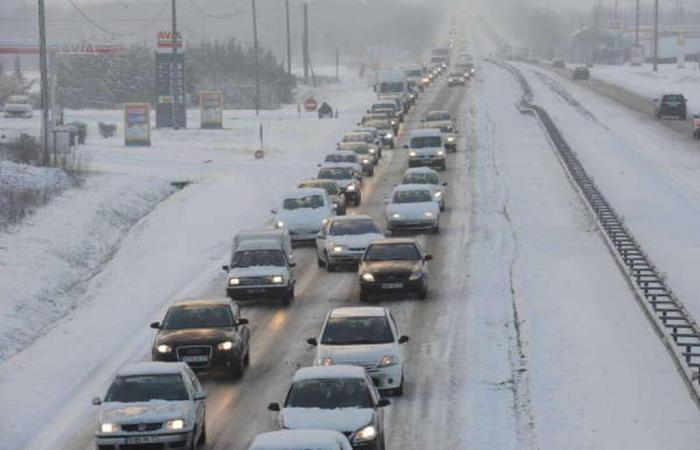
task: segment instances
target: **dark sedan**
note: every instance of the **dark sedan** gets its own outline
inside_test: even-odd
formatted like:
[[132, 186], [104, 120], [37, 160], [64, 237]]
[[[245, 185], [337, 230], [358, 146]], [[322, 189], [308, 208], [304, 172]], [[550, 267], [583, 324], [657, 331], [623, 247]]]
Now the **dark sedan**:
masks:
[[240, 311], [238, 305], [228, 300], [193, 300], [175, 303], [168, 310], [163, 321], [151, 323], [151, 327], [158, 330], [152, 347], [152, 360], [157, 361], [172, 362], [176, 361], [185, 362], [193, 369], [198, 370], [221, 369], [235, 377], [241, 376], [245, 366], [249, 365], [249, 339], [248, 320], [240, 317]]
[[428, 288], [428, 271], [427, 262], [432, 260], [432, 256], [426, 253], [415, 239], [386, 239], [373, 242], [364, 253], [359, 267], [360, 301], [368, 301], [371, 295], [377, 295], [393, 293], [414, 293], [421, 299], [427, 298]]

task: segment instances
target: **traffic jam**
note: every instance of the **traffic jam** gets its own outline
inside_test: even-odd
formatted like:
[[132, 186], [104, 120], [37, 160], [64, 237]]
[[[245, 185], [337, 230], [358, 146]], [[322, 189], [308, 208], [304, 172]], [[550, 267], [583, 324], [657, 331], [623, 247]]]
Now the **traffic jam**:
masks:
[[[406, 380], [404, 347], [410, 342], [390, 309], [379, 304], [384, 297], [429, 301], [431, 255], [423, 245], [423, 234], [440, 234], [441, 214], [449, 207], [447, 183], [440, 174], [450, 166], [450, 154], [459, 151], [457, 121], [446, 109], [426, 109], [410, 128], [406, 119], [439, 79], [451, 89], [466, 86], [474, 74], [474, 62], [466, 49], [449, 46], [433, 49], [424, 64], [377, 72], [374, 88], [376, 100], [357, 121], [357, 126], [339, 136], [337, 148], [329, 151], [315, 168], [316, 178], [302, 180], [278, 201], [266, 228], [239, 230], [233, 238], [230, 260], [222, 267], [226, 281], [219, 297], [177, 301], [170, 305], [161, 320], [149, 323], [154, 334], [150, 361], [132, 363], [120, 368], [103, 394], [91, 400], [98, 414], [95, 441], [97, 450], [116, 450], [141, 448], [186, 449], [202, 448], [207, 441], [206, 393], [199, 377], [203, 374], [225, 379], [239, 380], [251, 364], [251, 355], [256, 339], [241, 309], [252, 302], [276, 303], [274, 307], [295, 308], [300, 263], [294, 249], [305, 245], [315, 249], [317, 268], [331, 274], [338, 271], [355, 271], [360, 306], [332, 307], [306, 342], [315, 352], [312, 367], [300, 367], [289, 382], [286, 396], [278, 402], [259, 405], [275, 415], [280, 428], [257, 435], [249, 450], [298, 449], [385, 449], [389, 445], [383, 417], [392, 397], [402, 397]], [[404, 153], [407, 163], [400, 183], [393, 187], [384, 207], [383, 218], [360, 212], [370, 179], [377, 176], [381, 163], [393, 153]]]

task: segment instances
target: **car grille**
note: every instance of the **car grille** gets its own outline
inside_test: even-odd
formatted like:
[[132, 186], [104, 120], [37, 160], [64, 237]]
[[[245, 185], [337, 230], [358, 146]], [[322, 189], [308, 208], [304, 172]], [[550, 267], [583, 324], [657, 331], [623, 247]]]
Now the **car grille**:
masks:
[[266, 276], [262, 276], [258, 277], [244, 277], [239, 279], [239, 286], [263, 285], [272, 284], [272, 277]]
[[364, 252], [366, 248], [364, 247], [348, 247], [348, 250], [354, 252]]
[[382, 273], [374, 274], [375, 282], [401, 282], [408, 281], [409, 277], [410, 277], [410, 273], [399, 272], [401, 273]]
[[126, 424], [122, 424], [121, 427], [122, 430], [128, 432], [135, 432], [154, 431], [159, 429], [163, 426], [161, 422], [155, 422], [153, 423]]
[[160, 450], [165, 449], [165, 444], [161, 443], [148, 443], [144, 444], [123, 444], [119, 446], [119, 450]]
[[[211, 362], [212, 348], [211, 346], [183, 346], [176, 349], [178, 361], [187, 362], [190, 367], [195, 368], [208, 368]], [[191, 358], [199, 358], [195, 360], [187, 360]], [[205, 356], [207, 358], [200, 358]]]

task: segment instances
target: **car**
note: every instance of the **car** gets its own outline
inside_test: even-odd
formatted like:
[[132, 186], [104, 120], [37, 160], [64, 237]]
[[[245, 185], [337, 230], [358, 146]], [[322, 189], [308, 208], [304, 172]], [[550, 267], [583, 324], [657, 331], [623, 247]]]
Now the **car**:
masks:
[[367, 249], [363, 256], [358, 269], [358, 276], [360, 288], [360, 301], [367, 302], [371, 295], [378, 295], [399, 293], [403, 294], [407, 293], [416, 294], [420, 300], [426, 299], [428, 295], [428, 282], [429, 274], [427, 262], [432, 260], [432, 256], [426, 253], [416, 239], [392, 238], [373, 242]]
[[280, 243], [273, 240], [246, 240], [239, 245], [233, 255], [231, 264], [222, 266], [222, 268], [227, 274], [226, 295], [233, 300], [243, 300], [272, 298], [279, 299], [286, 307], [295, 299], [296, 270], [295, 272], [296, 263], [289, 260], [287, 253]]
[[372, 138], [372, 142], [377, 146], [379, 159], [383, 158], [382, 157], [382, 150], [383, 146], [382, 140], [380, 136], [379, 130], [373, 127], [367, 127], [359, 126], [352, 131], [357, 132], [362, 132], [369, 133]]
[[373, 149], [378, 159], [381, 159], [381, 143], [377, 136], [376, 129], [371, 128], [373, 129], [357, 130], [344, 134], [341, 142], [363, 142], [367, 144], [371, 149]]
[[[280, 208], [271, 210], [274, 215], [274, 228], [285, 228], [289, 231], [292, 241], [313, 241], [321, 227], [329, 218], [335, 214], [332, 203], [325, 189], [319, 188], [300, 188], [284, 196]], [[323, 176], [318, 178], [331, 178]]]
[[343, 151], [354, 151], [358, 156], [364, 175], [373, 176], [374, 172], [374, 168], [378, 163], [378, 156], [376, 147], [363, 142], [343, 142], [338, 144], [338, 150]]
[[298, 188], [321, 188], [325, 189], [332, 203], [337, 215], [346, 215], [346, 203], [345, 198], [340, 187], [336, 181], [329, 179], [311, 179], [309, 180], [304, 180], [298, 184]]
[[444, 211], [446, 206], [446, 192], [445, 187], [449, 183], [445, 182], [441, 182], [438, 172], [432, 169], [425, 167], [418, 168], [410, 168], [405, 171], [400, 184], [417, 184], [430, 186], [432, 189], [432, 199], [439, 204], [440, 211]]
[[564, 60], [560, 58], [557, 58], [553, 60], [552, 65], [553, 67], [558, 68], [565, 68], [566, 66]]
[[340, 432], [329, 430], [302, 429], [298, 430], [283, 430], [263, 433], [256, 436], [248, 450], [352, 450], [352, 447], [347, 438]]
[[15, 103], [6, 103], [3, 109], [5, 118], [33, 118], [33, 110], [31, 104]]
[[283, 405], [272, 403], [267, 407], [272, 411], [279, 412], [279, 422], [282, 429], [327, 429], [343, 433], [349, 440], [354, 449], [371, 450], [385, 450], [385, 437], [383, 408], [390, 405], [390, 401], [381, 397], [378, 390], [362, 367], [342, 365], [318, 366], [297, 369]]
[[429, 110], [425, 115], [423, 119], [424, 122], [449, 121], [453, 120], [449, 112], [444, 110]]
[[258, 229], [242, 229], [237, 231], [232, 241], [231, 254], [231, 264], [233, 261], [236, 251], [242, 242], [253, 240], [270, 240], [278, 242], [287, 255], [289, 261], [294, 262], [295, 258], [293, 252], [293, 248], [290, 235], [287, 229], [267, 228], [260, 228]]
[[403, 231], [432, 230], [435, 234], [439, 232], [440, 222], [440, 205], [434, 201], [433, 186], [424, 184], [400, 184], [394, 188], [386, 207], [386, 220], [388, 231], [392, 233]]
[[399, 103], [395, 100], [391, 99], [387, 99], [373, 103], [368, 113], [378, 113], [385, 110], [389, 110], [402, 122], [404, 114], [402, 109]]
[[125, 366], [118, 370], [110, 384], [103, 399], [99, 397], [93, 398], [92, 403], [99, 407], [97, 429], [95, 436], [97, 449], [155, 448], [184, 449], [194, 448], [206, 442], [206, 395], [197, 377], [187, 364], [180, 362], [140, 362]]
[[658, 119], [674, 117], [680, 120], [687, 120], [687, 101], [683, 95], [678, 93], [668, 93], [662, 95], [660, 99], [655, 99], [654, 101], [656, 105], [655, 110], [655, 117]]
[[332, 179], [339, 185], [344, 195], [346, 202], [355, 206], [359, 206], [362, 199], [361, 187], [362, 179], [360, 170], [356, 164], [348, 163], [334, 163], [321, 165], [316, 178], [323, 179]]
[[338, 150], [332, 153], [326, 154], [324, 158], [323, 163], [318, 165], [318, 167], [322, 167], [326, 163], [330, 164], [341, 163], [349, 163], [355, 165], [358, 173], [363, 173], [362, 163], [358, 154], [351, 150]]
[[393, 317], [385, 307], [339, 307], [331, 310], [327, 315], [318, 338], [308, 338], [307, 343], [317, 347], [314, 365], [331, 365], [340, 364], [364, 367], [370, 377], [381, 392], [401, 396], [404, 391], [404, 359], [402, 344], [408, 342], [409, 337], [400, 335]]
[[588, 80], [590, 77], [590, 72], [588, 67], [584, 66], [577, 66], [574, 70], [572, 75], [572, 79], [575, 80]]
[[432, 128], [439, 129], [443, 138], [444, 146], [445, 149], [456, 153], [457, 145], [457, 136], [458, 132], [455, 128], [453, 121], [449, 120], [443, 121], [426, 121], [422, 123], [422, 127], [427, 129]]
[[409, 167], [425, 166], [436, 167], [443, 170], [446, 168], [446, 162], [444, 144], [442, 137], [442, 133], [440, 129], [429, 128], [431, 129], [419, 129], [411, 131], [409, 143], [403, 147], [409, 150]]
[[320, 231], [316, 239], [318, 267], [326, 267], [328, 272], [334, 272], [338, 266], [357, 264], [368, 245], [374, 241], [385, 237], [372, 217], [361, 215], [333, 217]]
[[170, 362], [186, 362], [193, 370], [222, 370], [236, 378], [242, 376], [244, 369], [250, 363], [250, 333], [247, 325], [249, 320], [241, 318], [239, 304], [226, 300], [189, 300], [177, 302], [170, 306], [161, 322], [151, 322], [151, 328], [158, 330], [154, 339], [151, 352], [153, 361]]
[[462, 73], [453, 72], [448, 75], [448, 87], [459, 86], [466, 86], [466, 84], [465, 73], [461, 72]]
[[364, 123], [364, 126], [369, 127], [376, 128], [380, 137], [381, 144], [389, 148], [394, 149], [395, 147], [395, 143], [396, 135], [390, 120], [385, 118], [378, 118], [376, 119], [369, 120]]
[[366, 126], [366, 123], [375, 120], [379, 120], [386, 119], [387, 115], [383, 112], [371, 112], [371, 111], [363, 115], [358, 125], [365, 126]]

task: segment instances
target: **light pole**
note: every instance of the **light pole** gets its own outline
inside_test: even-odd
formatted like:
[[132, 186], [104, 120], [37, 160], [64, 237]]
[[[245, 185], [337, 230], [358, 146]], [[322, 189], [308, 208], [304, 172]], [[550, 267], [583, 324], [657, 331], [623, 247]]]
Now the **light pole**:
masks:
[[255, 76], [256, 85], [255, 98], [255, 102], [256, 116], [260, 115], [259, 114], [260, 104], [260, 83], [259, 64], [258, 43], [257, 28], [256, 5], [256, 0], [251, 0], [252, 4], [253, 26], [254, 52]]
[[654, 0], [654, 37], [653, 60], [653, 70], [654, 72], [658, 71], [658, 37], [659, 5], [658, 0]]
[[38, 13], [39, 41], [40, 85], [40, 100], [42, 112], [41, 123], [42, 163], [47, 166], [50, 164], [50, 155], [48, 145], [49, 110], [48, 93], [49, 88], [48, 81], [47, 52], [45, 15], [44, 0], [38, 0]]

